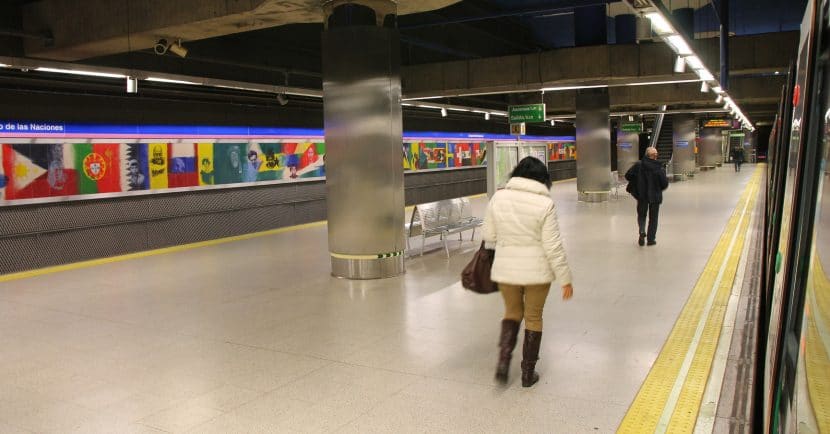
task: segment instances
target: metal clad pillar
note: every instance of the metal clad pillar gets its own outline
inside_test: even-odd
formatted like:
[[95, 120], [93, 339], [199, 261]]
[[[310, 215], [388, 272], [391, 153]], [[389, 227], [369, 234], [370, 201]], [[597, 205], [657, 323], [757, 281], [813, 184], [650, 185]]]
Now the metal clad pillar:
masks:
[[[401, 160], [402, 132], [399, 37], [396, 29], [382, 26], [384, 17], [395, 11], [393, 2], [371, 2], [377, 15], [376, 22], [366, 23], [364, 7], [356, 8], [344, 0], [325, 3], [328, 27], [323, 33], [323, 74], [325, 138], [327, 147], [326, 163], [329, 248], [333, 275], [353, 279], [367, 279], [391, 277], [404, 273], [404, 178]], [[382, 3], [386, 10], [379, 11], [377, 5]], [[355, 24], [354, 17], [360, 18], [360, 24]]]
[[626, 132], [622, 131], [620, 122], [617, 132], [617, 167], [618, 175], [621, 176], [625, 174], [631, 166], [633, 166], [639, 159], [639, 140], [640, 136], [638, 132]]
[[607, 89], [588, 89], [578, 91], [576, 97], [576, 124], [577, 172], [577, 188], [580, 201], [593, 202], [600, 202], [608, 200], [610, 191], [611, 171], [611, 163], [610, 150], [611, 144], [609, 110], [609, 97]]
[[673, 156], [672, 154], [673, 170], [676, 177], [679, 173], [682, 177], [693, 176], [695, 169], [695, 156], [694, 152], [696, 135], [696, 121], [694, 115], [686, 114], [678, 114], [673, 116]]
[[721, 152], [722, 136], [721, 129], [715, 128], [705, 128], [701, 130], [701, 144], [700, 148], [701, 160], [701, 167], [714, 168], [720, 163], [721, 157]]

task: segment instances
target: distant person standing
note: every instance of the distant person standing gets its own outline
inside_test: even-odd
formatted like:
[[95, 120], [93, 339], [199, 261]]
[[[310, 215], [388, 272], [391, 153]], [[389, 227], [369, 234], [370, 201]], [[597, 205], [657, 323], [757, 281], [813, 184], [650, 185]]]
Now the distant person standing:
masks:
[[497, 192], [488, 204], [482, 230], [484, 243], [489, 248], [495, 248], [495, 257], [491, 272], [491, 279], [497, 283], [505, 304], [499, 347], [499, 355], [495, 378], [501, 383], [506, 383], [513, 349], [516, 345], [520, 324], [524, 318], [525, 324], [521, 382], [523, 387], [530, 387], [538, 381], [539, 377], [535, 370], [541, 343], [544, 305], [551, 285], [555, 279], [562, 287], [562, 298], [566, 300], [572, 298], [571, 274], [560, 235], [554, 203], [550, 196], [551, 179], [546, 164], [534, 157], [524, 157], [514, 169], [504, 189]]
[[732, 149], [731, 155], [734, 165], [736, 172], [740, 172], [741, 166], [744, 161], [744, 150], [741, 146], [737, 146]]
[[[656, 232], [658, 223], [659, 207], [662, 202], [662, 191], [668, 187], [668, 181], [665, 171], [662, 166], [657, 160], [658, 153], [655, 147], [648, 147], [642, 160], [636, 163], [626, 172], [625, 177], [629, 184], [628, 190], [637, 201], [637, 213], [639, 232], [638, 245], [643, 246], [646, 239], [649, 246], [656, 244]], [[646, 219], [648, 215], [648, 227], [646, 233]]]

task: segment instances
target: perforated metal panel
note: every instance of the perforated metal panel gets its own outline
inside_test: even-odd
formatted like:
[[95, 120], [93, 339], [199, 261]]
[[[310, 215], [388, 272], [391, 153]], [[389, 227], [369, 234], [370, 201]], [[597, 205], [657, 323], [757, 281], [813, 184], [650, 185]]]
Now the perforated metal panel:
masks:
[[[262, 231], [326, 219], [325, 181], [212, 190], [33, 205], [0, 208], [0, 274], [45, 267]], [[485, 168], [407, 173], [405, 179], [407, 205], [479, 194], [486, 191]]]

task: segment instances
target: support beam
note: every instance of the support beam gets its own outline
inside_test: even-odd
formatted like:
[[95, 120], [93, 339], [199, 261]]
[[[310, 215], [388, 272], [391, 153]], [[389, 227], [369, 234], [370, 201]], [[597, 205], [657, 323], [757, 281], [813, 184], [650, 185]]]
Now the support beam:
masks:
[[[151, 48], [160, 39], [191, 41], [294, 23], [307, 23], [322, 22], [320, 0], [295, 0], [291, 1], [263, 0], [230, 1], [224, 0], [146, 0], [142, 1], [72, 0], [43, 0], [22, 5], [23, 31], [29, 33], [50, 32], [55, 42], [48, 45], [36, 40], [25, 40], [25, 53], [29, 57], [71, 61]], [[400, 15], [441, 8], [455, 3], [459, 0], [399, 0], [397, 4]]]
[[[551, 87], [600, 84], [613, 86], [631, 83], [689, 79], [697, 78], [693, 73], [675, 74], [673, 70], [674, 56], [670, 48], [661, 44], [617, 45], [565, 48], [530, 54], [408, 66], [401, 72], [405, 98], [443, 97], [500, 93], [532, 92]], [[797, 32], [734, 37], [730, 63], [733, 67], [732, 74], [787, 71], [787, 59], [795, 56], [798, 39]], [[710, 65], [717, 63], [718, 39], [713, 39], [695, 41], [697, 52], [704, 53], [703, 63]]]

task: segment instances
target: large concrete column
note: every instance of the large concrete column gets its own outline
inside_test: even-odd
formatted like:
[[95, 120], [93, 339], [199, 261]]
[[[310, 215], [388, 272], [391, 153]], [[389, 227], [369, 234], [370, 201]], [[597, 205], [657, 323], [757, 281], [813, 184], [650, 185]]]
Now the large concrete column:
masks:
[[624, 175], [628, 170], [632, 166], [639, 160], [639, 132], [625, 132], [620, 129], [621, 123], [619, 123], [617, 131], [617, 171], [619, 176]]
[[577, 174], [577, 187], [579, 200], [589, 202], [600, 202], [608, 200], [610, 191], [611, 169], [610, 146], [611, 146], [609, 110], [609, 96], [606, 89], [589, 89], [578, 91], [576, 97], [576, 122]]
[[327, 147], [326, 162], [329, 248], [333, 275], [353, 279], [386, 278], [404, 273], [404, 207], [403, 168], [401, 163], [402, 127], [399, 39], [397, 29], [388, 26], [395, 21], [385, 18], [395, 13], [395, 3], [387, 0], [367, 0], [360, 2], [373, 7], [360, 6], [348, 1], [334, 0], [323, 3], [328, 25], [323, 34], [323, 74], [325, 139]]
[[701, 130], [701, 145], [699, 150], [701, 157], [701, 169], [713, 169], [720, 163], [721, 157], [721, 152], [722, 136], [721, 129], [715, 128], [705, 128]]
[[678, 114], [673, 116], [673, 154], [672, 158], [673, 166], [673, 171], [676, 178], [680, 175], [680, 179], [684, 179], [688, 176], [693, 176], [695, 169], [695, 156], [694, 151], [696, 135], [696, 121], [694, 115], [688, 114]]

